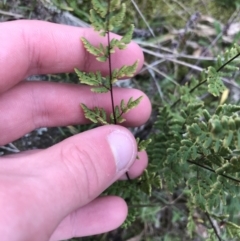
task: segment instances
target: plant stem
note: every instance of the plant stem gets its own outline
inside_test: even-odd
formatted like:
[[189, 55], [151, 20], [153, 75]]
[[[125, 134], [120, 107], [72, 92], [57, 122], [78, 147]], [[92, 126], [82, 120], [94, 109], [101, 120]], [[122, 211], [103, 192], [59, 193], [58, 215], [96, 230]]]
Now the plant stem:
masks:
[[109, 81], [111, 100], [112, 109], [114, 124], [117, 124], [117, 120], [116, 115], [114, 109], [115, 109], [113, 93], [112, 78], [112, 66], [111, 61], [110, 44], [110, 31], [109, 33], [110, 25], [110, 4], [111, 0], [108, 0], [108, 7], [107, 24], [107, 33], [108, 49], [108, 57], [109, 73]]
[[[229, 60], [223, 64], [223, 65], [218, 68], [216, 72], [220, 72], [223, 68], [235, 59], [240, 56], [240, 53], [237, 54]], [[199, 83], [188, 92], [191, 93], [196, 89], [203, 84], [207, 82], [207, 79], [205, 79], [205, 80]], [[181, 100], [181, 98], [178, 99], [178, 100], [174, 102], [171, 106], [171, 108], [175, 107]]]
[[[192, 164], [196, 165], [203, 168], [204, 169], [208, 170], [214, 173], [216, 173], [215, 170], [212, 169], [208, 167], [203, 165], [190, 160], [186, 161]], [[224, 174], [218, 174], [216, 175], [222, 176], [230, 180], [235, 182], [240, 183], [240, 180], [237, 179]]]
[[[108, 0], [108, 6], [107, 23], [107, 32], [108, 50], [108, 56], [109, 72], [109, 81], [111, 100], [112, 109], [114, 124], [117, 124], [117, 120], [115, 112], [115, 108], [113, 92], [112, 77], [112, 67], [110, 47], [110, 15], [110, 8], [111, 0]], [[128, 181], [132, 181], [131, 180], [127, 171], [126, 174]]]
[[222, 241], [221, 237], [220, 237], [216, 228], [211, 219], [211, 218], [207, 212], [205, 212], [205, 214], [207, 217], [207, 218], [209, 221], [213, 229], [215, 234], [217, 237], [219, 241]]

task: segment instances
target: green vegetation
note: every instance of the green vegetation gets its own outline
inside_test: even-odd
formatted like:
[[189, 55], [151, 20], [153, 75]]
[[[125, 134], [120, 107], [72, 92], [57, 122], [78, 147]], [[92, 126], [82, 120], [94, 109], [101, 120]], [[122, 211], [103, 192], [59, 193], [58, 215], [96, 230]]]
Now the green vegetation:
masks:
[[[139, 179], [128, 182], [119, 182], [114, 184], [105, 194], [121, 195], [129, 204], [129, 216], [122, 228], [110, 233], [92, 237], [79, 238], [73, 240], [130, 240], [128, 239], [157, 241], [198, 240], [240, 240], [239, 198], [240, 166], [239, 162], [240, 144], [240, 124], [239, 109], [240, 85], [239, 70], [235, 67], [239, 65], [239, 46], [234, 44], [239, 42], [239, 1], [204, 0], [178, 1], [154, 0], [144, 0], [134, 1], [126, 0], [126, 6], [127, 16], [121, 25], [116, 26], [115, 30], [125, 36], [130, 23], [134, 23], [136, 28], [133, 32], [134, 38], [141, 46], [145, 54], [145, 65], [141, 73], [133, 79], [133, 86], [141, 89], [149, 95], [153, 105], [153, 115], [147, 124], [133, 130], [135, 135], [141, 139], [153, 138], [148, 149], [150, 163], [147, 169]], [[93, 85], [93, 91], [98, 92], [109, 91], [111, 84], [119, 77], [130, 76], [135, 67], [134, 62], [130, 69], [119, 70], [114, 73], [112, 78], [108, 77], [102, 78], [101, 73], [95, 73], [89, 74], [76, 71], [83, 84]], [[52, 0], [52, 5], [56, 7], [59, 12], [66, 11], [85, 21], [89, 19], [90, 0], [68, 0], [64, 1]], [[109, 121], [101, 107], [91, 110], [86, 106], [82, 105], [88, 118], [97, 123], [105, 124]], [[100, 61], [107, 61], [109, 56], [108, 48], [101, 46], [95, 49], [88, 43], [87, 39], [83, 39], [85, 47]], [[87, 125], [82, 127], [73, 127], [61, 128], [58, 134], [58, 140], [93, 127], [93, 125]], [[16, 13], [29, 17], [36, 16], [35, 8], [37, 4], [35, 3], [27, 8], [19, 8]], [[129, 103], [123, 103], [113, 110], [117, 117], [120, 113], [130, 109], [132, 99]], [[56, 80], [63, 79], [67, 76], [68, 82], [73, 79], [67, 74], [63, 76], [51, 76], [47, 79]], [[9, 1], [1, 4], [3, 10], [15, 13], [11, 8]], [[41, 18], [50, 19], [55, 12]], [[116, 41], [115, 46], [121, 47], [121, 43]]]

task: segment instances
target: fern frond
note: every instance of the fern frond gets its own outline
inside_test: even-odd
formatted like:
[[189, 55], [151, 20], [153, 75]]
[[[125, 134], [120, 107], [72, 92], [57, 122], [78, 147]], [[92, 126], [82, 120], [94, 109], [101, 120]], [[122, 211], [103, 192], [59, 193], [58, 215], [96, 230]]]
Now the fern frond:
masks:
[[134, 26], [135, 25], [131, 24], [128, 30], [125, 35], [121, 38], [121, 42], [125, 44], [125, 46], [131, 42], [134, 30]]
[[114, 117], [115, 115], [116, 121], [117, 124], [122, 123], [126, 121], [122, 116], [124, 114], [128, 112], [132, 109], [138, 106], [138, 105], [143, 97], [144, 96], [141, 96], [135, 100], [131, 97], [128, 102], [129, 103], [125, 104], [124, 100], [121, 100], [120, 106], [116, 105], [114, 109], [114, 114], [112, 112], [110, 115], [110, 123], [115, 123], [115, 121]]
[[150, 139], [145, 140], [141, 140], [138, 138], [136, 138], [137, 143], [138, 147], [138, 152], [140, 152], [146, 150], [148, 145], [153, 141]]
[[108, 124], [107, 120], [107, 116], [105, 110], [102, 108], [95, 107], [93, 110], [89, 109], [86, 105], [82, 104], [81, 105], [81, 106], [84, 112], [84, 116], [88, 119], [94, 123], [98, 123], [103, 125], [107, 125]]
[[135, 61], [133, 65], [127, 66], [125, 65], [120, 68], [121, 69], [116, 69], [114, 70], [112, 75], [113, 79], [112, 83], [116, 82], [118, 79], [126, 77], [132, 77], [136, 71], [137, 70], [138, 62], [140, 61]]
[[208, 89], [209, 93], [213, 94], [215, 96], [220, 96], [221, 93], [226, 89], [224, 84], [223, 83], [221, 79], [221, 74], [213, 67], [209, 67], [207, 71], [207, 75]]
[[75, 72], [77, 75], [79, 79], [80, 83], [85, 84], [92, 86], [97, 86], [102, 84], [102, 77], [100, 72], [96, 72], [96, 74], [92, 73], [87, 73], [83, 72], [76, 68], [75, 67]]
[[[135, 26], [131, 25], [128, 32], [120, 39], [114, 39], [110, 40], [110, 31], [120, 27], [124, 20], [126, 11], [126, 5], [120, 0], [110, 0], [106, 1], [96, 0], [92, 0], [93, 9], [90, 10], [90, 20], [95, 31], [97, 31], [102, 36], [107, 36], [107, 47], [101, 43], [97, 46], [92, 45], [87, 39], [83, 38], [81, 39], [84, 47], [91, 55], [95, 56], [97, 61], [102, 62], [108, 62], [109, 68], [109, 76], [104, 76], [98, 71], [95, 73], [86, 73], [76, 69], [75, 70], [81, 83], [92, 86], [91, 91], [97, 93], [105, 93], [110, 92], [111, 98], [112, 113], [109, 116], [103, 108], [95, 107], [91, 109], [84, 104], [81, 105], [85, 117], [94, 123], [103, 125], [112, 124], [119, 124], [125, 121], [124, 115], [137, 106], [143, 97], [141, 96], [136, 99], [130, 98], [126, 103], [123, 99], [119, 105], [115, 105], [113, 95], [113, 85], [119, 78], [132, 77], [137, 69], [138, 60], [129, 66], [122, 66], [118, 69], [112, 70], [111, 56], [115, 51], [117, 49], [125, 49], [130, 42], [132, 38], [134, 27]], [[117, 183], [105, 192], [110, 193], [114, 193], [123, 197], [139, 202], [139, 190], [144, 188], [144, 186], [148, 185], [146, 191], [149, 195], [151, 192], [152, 186], [161, 187], [161, 180], [158, 174], [153, 172], [148, 174], [145, 170], [145, 174], [142, 178], [147, 180], [146, 184], [144, 181], [136, 180], [132, 180], [130, 185], [127, 188], [125, 183]], [[138, 141], [138, 150], [140, 151], [145, 150], [151, 140], [145, 141]], [[127, 219], [127, 222], [132, 221], [136, 215]], [[127, 172], [126, 174], [129, 180], [130, 180]], [[131, 214], [132, 209], [130, 211]]]
[[94, 30], [99, 32], [101, 36], [105, 36], [107, 32], [108, 29], [106, 25], [106, 22], [102, 20], [94, 9], [91, 9], [90, 12], [90, 18], [89, 18], [94, 29]]
[[92, 4], [93, 8], [102, 18], [106, 17], [107, 13], [107, 7], [102, 5], [99, 1], [100, 0], [92, 0]]
[[225, 221], [224, 224], [226, 227], [227, 232], [231, 238], [240, 238], [240, 226], [234, 223], [229, 221]]
[[99, 87], [91, 88], [91, 91], [97, 93], [105, 93], [109, 92], [109, 88], [105, 86], [103, 86]]
[[106, 47], [104, 47], [101, 43], [98, 48], [92, 45], [88, 40], [83, 37], [81, 39], [83, 43], [86, 50], [91, 54], [97, 57], [97, 60], [101, 62], [105, 62], [107, 60], [108, 56], [108, 52]]
[[121, 6], [121, 0], [111, 0], [110, 3], [110, 12], [116, 11], [115, 10], [120, 8]]
[[115, 14], [110, 17], [109, 24], [111, 26], [110, 28], [110, 32], [113, 28], [113, 26], [116, 27], [122, 26], [121, 25], [124, 19], [126, 12], [126, 5], [127, 4], [123, 3], [122, 2], [120, 10]]

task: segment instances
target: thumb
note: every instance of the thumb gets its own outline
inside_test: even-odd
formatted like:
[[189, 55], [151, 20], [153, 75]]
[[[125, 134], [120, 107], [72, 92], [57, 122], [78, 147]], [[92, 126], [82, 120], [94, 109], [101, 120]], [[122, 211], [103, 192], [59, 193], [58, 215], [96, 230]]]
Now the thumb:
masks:
[[[74, 136], [48, 149], [42, 153], [45, 157], [43, 157], [46, 161], [48, 158], [48, 165], [52, 166], [45, 171], [46, 177], [50, 176], [51, 178], [50, 183], [54, 181], [54, 186], [62, 187], [61, 188], [58, 195], [54, 194], [54, 198], [60, 199], [64, 201], [62, 197], [66, 197], [68, 204], [71, 202], [68, 206], [74, 209], [84, 205], [99, 196], [104, 190], [125, 173], [135, 160], [137, 155], [137, 148], [135, 139], [130, 132], [126, 128], [112, 125], [107, 126], [99, 127]], [[63, 203], [64, 207], [67, 204]]]

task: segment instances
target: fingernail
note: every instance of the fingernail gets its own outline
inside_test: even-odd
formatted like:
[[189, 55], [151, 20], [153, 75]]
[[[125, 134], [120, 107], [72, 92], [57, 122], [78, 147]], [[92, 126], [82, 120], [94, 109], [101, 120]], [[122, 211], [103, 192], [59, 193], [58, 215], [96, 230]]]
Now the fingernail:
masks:
[[134, 151], [135, 146], [132, 140], [128, 135], [121, 131], [113, 131], [108, 137], [108, 141], [110, 145], [112, 152], [114, 156], [117, 168], [117, 172], [121, 171], [125, 169], [135, 160]]

